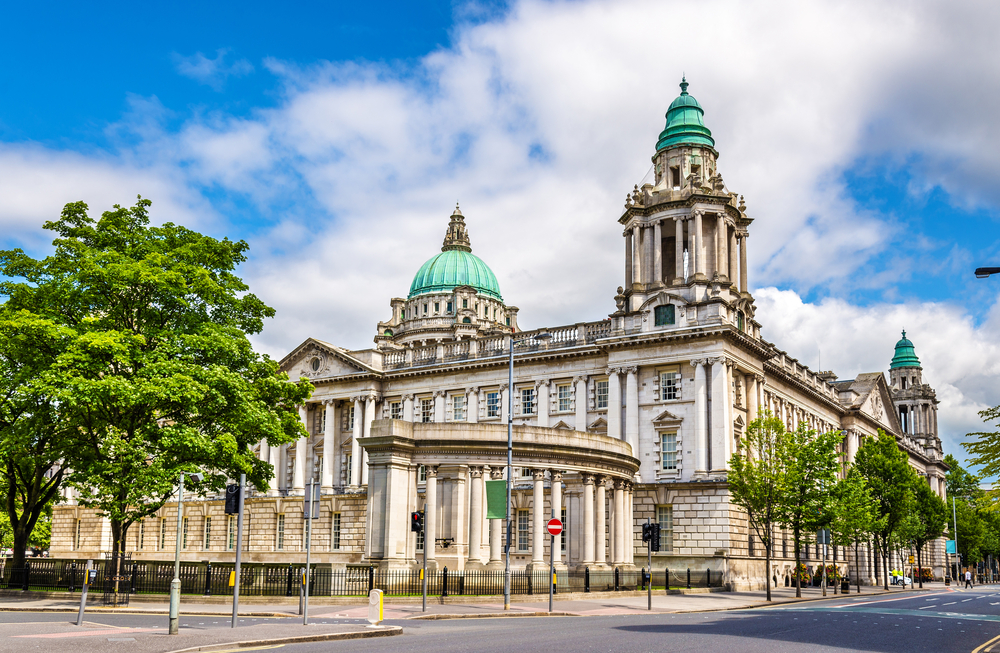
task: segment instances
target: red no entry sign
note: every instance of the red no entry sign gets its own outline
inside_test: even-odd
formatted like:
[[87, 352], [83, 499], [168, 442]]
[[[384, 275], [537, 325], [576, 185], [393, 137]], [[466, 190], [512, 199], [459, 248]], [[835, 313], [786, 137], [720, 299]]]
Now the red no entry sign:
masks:
[[563, 529], [563, 526], [561, 520], [556, 518], [552, 518], [547, 523], [547, 530], [550, 535], [555, 536], [560, 535]]

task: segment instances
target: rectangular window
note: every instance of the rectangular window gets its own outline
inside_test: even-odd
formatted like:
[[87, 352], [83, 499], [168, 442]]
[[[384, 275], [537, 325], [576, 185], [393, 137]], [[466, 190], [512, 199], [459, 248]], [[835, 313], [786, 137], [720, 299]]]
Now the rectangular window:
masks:
[[346, 467], [345, 472], [346, 482], [351, 485], [352, 463], [352, 454], [347, 453], [345, 457], [345, 463]]
[[426, 315], [428, 314], [428, 304], [423, 304], [423, 314]]
[[82, 520], [78, 518], [75, 522], [74, 550], [79, 550], [81, 546], [81, 532]]
[[532, 478], [532, 469], [527, 467], [522, 467], [521, 470], [521, 477], [526, 478]]
[[676, 433], [664, 433], [660, 435], [661, 441], [661, 458], [663, 470], [673, 471], [677, 469], [677, 438]]
[[188, 518], [184, 517], [182, 521], [182, 549], [188, 549]]
[[654, 310], [654, 322], [655, 326], [660, 326], [673, 325], [675, 322], [675, 307], [671, 304], [665, 304], [667, 305], [656, 306]]
[[145, 527], [145, 520], [139, 521], [138, 545], [137, 549], [141, 550], [144, 549]]
[[211, 517], [205, 517], [204, 526], [204, 549], [207, 550], [210, 548], [211, 528]]
[[332, 518], [333, 523], [332, 526], [332, 536], [331, 545], [333, 550], [340, 550], [341, 546], [341, 513], [333, 513]]
[[427, 477], [426, 470], [426, 465], [418, 465], [418, 482], [426, 482]]
[[432, 421], [433, 413], [433, 399], [421, 399], [420, 403], [421, 415], [421, 422], [425, 423], [429, 423]]
[[521, 388], [521, 415], [530, 415], [535, 413], [535, 388]]
[[466, 418], [466, 397], [463, 395], [454, 395], [452, 398], [452, 417], [454, 421], [464, 421]]
[[530, 537], [529, 524], [530, 514], [528, 510], [517, 510], [517, 545], [518, 551], [528, 551], [530, 546], [529, 535]]
[[348, 429], [353, 431], [355, 424], [355, 406], [352, 404], [349, 409], [349, 424]]
[[440, 312], [440, 304], [439, 302], [435, 302], [434, 305], [434, 312], [436, 313]]
[[237, 519], [233, 515], [228, 518], [227, 550], [235, 550], [236, 542], [236, 533]]
[[421, 531], [416, 533], [416, 548], [415, 546], [417, 552], [423, 552], [424, 550], [425, 535], [423, 531]]
[[557, 391], [558, 411], [565, 412], [572, 410], [572, 400], [571, 385], [567, 384], [563, 385], [557, 385]]
[[672, 513], [672, 506], [657, 506], [657, 521], [660, 527], [660, 539], [659, 543], [661, 552], [672, 552], [673, 546]]
[[490, 391], [486, 393], [486, 417], [491, 418], [500, 417], [500, 396], [498, 391]]
[[450, 314], [453, 312], [453, 303], [451, 302], [447, 302], [447, 307], [446, 305], [447, 313]]
[[678, 166], [670, 167], [671, 182], [671, 186], [675, 189], [679, 189], [681, 185], [681, 180], [680, 169]]
[[463, 309], [467, 309], [468, 307], [468, 301], [467, 299], [463, 299], [462, 301], [462, 305]]
[[285, 524], [285, 514], [278, 514], [277, 517], [276, 542], [276, 550], [284, 550]]
[[158, 550], [165, 550], [166, 546], [166, 531], [167, 521], [165, 517], [160, 520], [160, 528], [159, 545]]
[[402, 419], [402, 403], [398, 401], [390, 403], [390, 419]]
[[681, 378], [680, 371], [670, 371], [662, 372], [660, 378], [661, 400], [676, 400], [681, 398]]
[[608, 405], [608, 380], [598, 380], [596, 383], [595, 389], [596, 409], [607, 409]]

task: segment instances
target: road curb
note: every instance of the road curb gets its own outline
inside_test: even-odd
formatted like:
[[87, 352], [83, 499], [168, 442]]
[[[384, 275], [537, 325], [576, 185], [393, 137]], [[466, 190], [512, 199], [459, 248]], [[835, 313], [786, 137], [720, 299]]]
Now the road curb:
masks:
[[[86, 614], [126, 614], [156, 616], [165, 616], [169, 613], [166, 609], [161, 611], [129, 609], [103, 608], [91, 607], [87, 606]], [[0, 612], [52, 613], [61, 613], [78, 614], [78, 608], [48, 607], [30, 607], [0, 606]], [[289, 613], [265, 612], [254, 612], [250, 613], [240, 612], [237, 617], [293, 617], [297, 615]], [[183, 610], [180, 616], [214, 616], [231, 617], [231, 613], [200, 611], [191, 611]]]
[[557, 616], [566, 617], [570, 617], [581, 616], [576, 613], [566, 612], [546, 612], [536, 611], [534, 612], [512, 612], [490, 613], [467, 613], [445, 614], [417, 615], [405, 618], [408, 620], [436, 620], [459, 619], [469, 619], [476, 618], [480, 619], [499, 618], [532, 617], [553, 617]]
[[332, 633], [291, 637], [238, 641], [191, 647], [172, 651], [168, 653], [185, 653], [206, 652], [237, 648], [245, 648], [283, 644], [291, 644], [312, 642], [346, 640], [393, 636], [403, 634], [403, 628], [398, 626], [385, 626], [361, 631], [341, 633]]

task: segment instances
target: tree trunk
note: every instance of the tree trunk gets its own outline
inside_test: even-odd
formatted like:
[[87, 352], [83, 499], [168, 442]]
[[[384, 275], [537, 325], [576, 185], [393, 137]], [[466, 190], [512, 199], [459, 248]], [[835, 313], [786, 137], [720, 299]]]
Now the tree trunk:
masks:
[[882, 542], [879, 546], [881, 551], [884, 575], [883, 581], [884, 583], [884, 588], [887, 592], [889, 590], [888, 569], [888, 559], [890, 547], [889, 548], [888, 534], [882, 538]]
[[766, 586], [766, 598], [769, 603], [772, 599], [771, 592], [771, 578], [770, 571], [771, 549], [771, 544], [770, 539], [766, 545], [765, 543], [765, 564]]
[[860, 575], [859, 552], [859, 540], [856, 539], [854, 543], [855, 547], [855, 553], [856, 575], [856, 581], [857, 593], [860, 594]]
[[798, 526], [793, 529], [793, 538], [795, 549], [795, 568], [796, 590], [796, 598], [801, 598], [801, 580], [800, 575], [801, 557], [800, 534]]
[[[128, 529], [132, 522], [123, 522], [111, 520], [112, 540], [112, 554], [109, 569], [113, 578], [119, 578], [122, 576], [123, 562], [123, 556]], [[119, 594], [119, 581], [114, 581], [114, 592]]]

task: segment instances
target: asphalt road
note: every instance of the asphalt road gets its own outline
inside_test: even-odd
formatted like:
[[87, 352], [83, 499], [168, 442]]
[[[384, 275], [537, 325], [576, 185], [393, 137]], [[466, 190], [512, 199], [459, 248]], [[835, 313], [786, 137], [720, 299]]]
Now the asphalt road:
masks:
[[404, 626], [405, 634], [391, 639], [292, 645], [282, 647], [282, 653], [393, 652], [476, 653], [505, 653], [527, 651], [625, 653], [689, 651], [703, 653], [803, 653], [838, 651], [968, 653], [1000, 635], [1000, 586], [989, 586], [970, 590], [948, 590], [931, 593], [915, 593], [900, 597], [837, 598], [782, 607], [707, 613], [663, 614], [632, 616], [477, 619], [438, 621], [404, 621], [386, 622]]

